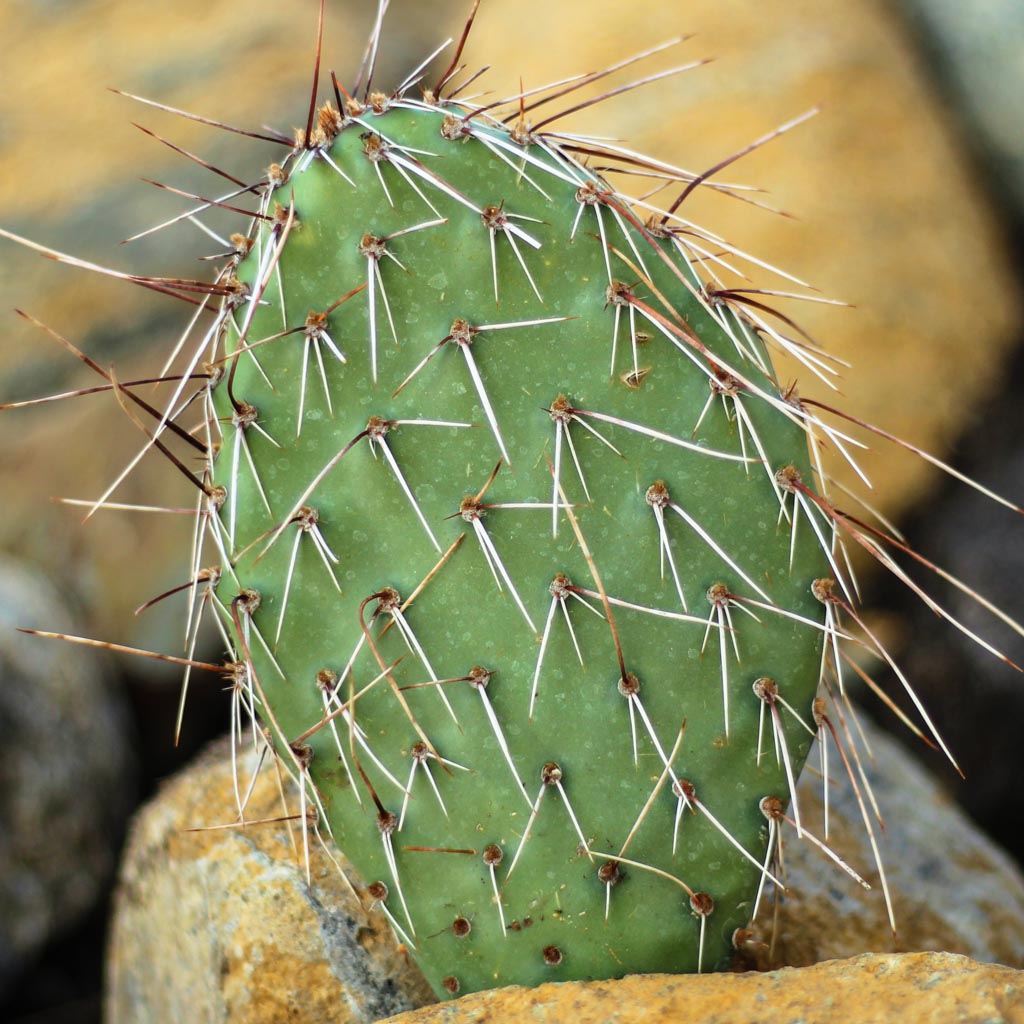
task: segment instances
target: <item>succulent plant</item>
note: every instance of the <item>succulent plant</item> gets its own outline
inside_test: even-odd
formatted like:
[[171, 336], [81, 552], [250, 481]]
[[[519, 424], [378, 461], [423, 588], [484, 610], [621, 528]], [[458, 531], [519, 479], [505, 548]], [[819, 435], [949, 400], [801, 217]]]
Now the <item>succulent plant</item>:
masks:
[[767, 829], [761, 798], [783, 797], [810, 744], [823, 634], [811, 583], [829, 568], [811, 528], [791, 539], [787, 475], [811, 478], [804, 432], [788, 418], [760, 340], [748, 323], [714, 307], [684, 237], [640, 214], [559, 142], [444, 101], [411, 99], [403, 91], [319, 109], [317, 126], [270, 188], [230, 287], [245, 303], [225, 302], [225, 377], [213, 394], [224, 437], [209, 479], [223, 566], [215, 598], [232, 613], [243, 650], [242, 699], [262, 705], [278, 742], [361, 875], [388, 887], [387, 910], [436, 985], [467, 988], [641, 970], [691, 970], [728, 961], [732, 931], [746, 923], [763, 870]]
[[[480, 106], [459, 98], [463, 39], [435, 87], [423, 88], [423, 65], [390, 93], [372, 90], [372, 56], [355, 86], [314, 103], [294, 139], [263, 133], [280, 151], [264, 178], [208, 205], [258, 208], [241, 219], [213, 282], [139, 282], [205, 298], [172, 360], [181, 374], [164, 409], [105, 373], [121, 405], [200, 490], [190, 576], [190, 649], [204, 611], [218, 624], [227, 648], [236, 737], [251, 733], [301, 785], [304, 843], [333, 837], [360, 874], [366, 903], [386, 914], [440, 996], [511, 983], [723, 968], [743, 945], [768, 889], [782, 891], [779, 830], [785, 822], [837, 860], [801, 820], [794, 783], [817, 735], [827, 787], [829, 751], [837, 751], [861, 793], [844, 683], [847, 635], [892, 663], [859, 614], [845, 545], [854, 542], [899, 573], [888, 547], [910, 551], [896, 535], [836, 508], [821, 461], [822, 448], [852, 449], [832, 410], [777, 380], [770, 351], [781, 348], [817, 377], [832, 372], [831, 360], [734, 273], [732, 247], [683, 218], [685, 198], [707, 181], [606, 143], [560, 132], [558, 102], [608, 71]], [[621, 169], [671, 181], [678, 195], [666, 208], [626, 197], [612, 181]], [[171, 451], [171, 443], [200, 449], [198, 472]], [[942, 745], [919, 704], [923, 736]], [[246, 779], [239, 777], [237, 814], [244, 820]]]

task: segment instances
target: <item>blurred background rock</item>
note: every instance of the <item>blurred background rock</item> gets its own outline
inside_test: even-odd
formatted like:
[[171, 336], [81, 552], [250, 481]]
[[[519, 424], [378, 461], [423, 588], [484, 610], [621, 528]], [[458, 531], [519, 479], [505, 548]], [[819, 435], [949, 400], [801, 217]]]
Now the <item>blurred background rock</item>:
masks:
[[[763, 186], [766, 200], [793, 216], [781, 218], [711, 194], [687, 199], [688, 216], [856, 308], [787, 307], [830, 350], [856, 364], [843, 385], [844, 407], [944, 456], [1018, 500], [1024, 499], [1021, 227], [1024, 211], [1019, 95], [1024, 94], [1024, 11], [1012, 0], [965, 5], [907, 0], [824, 6], [807, 0], [723, 0], [713, 5], [628, 4], [619, 0], [484, 0], [467, 60], [493, 65], [482, 86], [503, 94], [606, 64], [683, 32], [697, 37], [614, 80], [615, 84], [703, 56], [716, 62], [583, 112], [562, 127], [620, 137], [637, 149], [699, 172], [817, 103], [822, 115], [732, 166], [722, 177]], [[244, 127], [287, 129], [305, 120], [316, 2], [235, 4], [214, 0], [0, 0], [4, 61], [0, 71], [0, 225], [77, 256], [141, 274], [201, 276], [210, 241], [187, 223], [121, 248], [118, 241], [186, 209], [187, 203], [138, 181], [142, 175], [205, 195], [211, 176], [131, 126], [135, 120], [244, 179], [255, 179], [273, 156], [266, 146], [154, 111], [105, 90], [113, 86]], [[154, 649], [180, 651], [182, 604], [172, 598], [136, 620], [131, 611], [146, 598], [187, 578], [188, 518], [99, 512], [83, 529], [81, 511], [51, 503], [51, 496], [96, 497], [133, 455], [141, 441], [109, 395], [0, 414], [0, 547], [27, 560], [84, 608], [83, 633]], [[965, 785], [940, 768], [944, 784], [1007, 843], [1021, 816], [1019, 723], [1024, 712], [1022, 679], [907, 605], [897, 588], [878, 587], [873, 619], [907, 667], [969, 774]], [[47, 322], [125, 379], [149, 371], [190, 312], [183, 304], [4, 245], [0, 252], [0, 311], [17, 306]], [[1024, 523], [969, 493], [940, 483], [932, 470], [901, 452], [875, 444], [862, 463], [877, 483], [874, 503], [907, 524], [925, 552], [977, 584], [1020, 618]], [[143, 794], [224, 724], [219, 682], [196, 681], [181, 748], [172, 746], [178, 674], [135, 660], [121, 663], [119, 685], [134, 709], [126, 740], [140, 752], [138, 792]], [[90, 920], [52, 943], [10, 988], [6, 1019], [41, 1022], [96, 1020], [105, 901], [98, 897]], [[88, 370], [15, 315], [0, 312], [0, 400], [11, 401], [98, 383]], [[394, 0], [376, 82], [395, 83], [439, 41], [460, 31], [468, 4], [456, 0]], [[372, 18], [369, 3], [328, 0], [325, 65], [350, 78]], [[115, 496], [120, 501], [187, 507], [194, 498], [153, 453]], [[978, 624], [1022, 662], [1021, 639]], [[54, 623], [25, 607], [23, 625], [48, 628]], [[22, 742], [0, 722], [3, 747]], [[803, 379], [805, 393], [822, 397], [823, 388]]]
[[71, 645], [41, 645], [14, 629], [26, 616], [50, 618], [56, 629], [75, 630], [77, 617], [57, 588], [29, 565], [0, 555], [0, 728], [3, 734], [3, 756], [0, 760], [0, 965], [0, 993], [15, 990], [20, 977], [52, 936], [71, 930], [104, 896], [119, 855], [126, 819], [137, 798], [138, 774], [131, 747], [127, 702], [104, 657], [85, 658]]

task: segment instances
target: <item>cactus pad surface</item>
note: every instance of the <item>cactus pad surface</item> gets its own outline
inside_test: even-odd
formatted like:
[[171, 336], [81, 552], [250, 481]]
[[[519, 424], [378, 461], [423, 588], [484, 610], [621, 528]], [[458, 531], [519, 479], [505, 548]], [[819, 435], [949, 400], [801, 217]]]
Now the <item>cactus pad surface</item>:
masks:
[[829, 570], [814, 528], [795, 531], [791, 479], [812, 479], [805, 432], [794, 419], [753, 322], [717, 299], [686, 236], [632, 205], [559, 142], [456, 108], [382, 96], [343, 114], [324, 106], [311, 142], [273, 174], [223, 315], [225, 374], [214, 393], [223, 436], [212, 479], [219, 508], [216, 533], [225, 558], [216, 597], [239, 633], [242, 701], [254, 706], [318, 811], [439, 992], [646, 971], [686, 971], [724, 966], [769, 868], [765, 797], [783, 801], [810, 745], [824, 634], [811, 583]]

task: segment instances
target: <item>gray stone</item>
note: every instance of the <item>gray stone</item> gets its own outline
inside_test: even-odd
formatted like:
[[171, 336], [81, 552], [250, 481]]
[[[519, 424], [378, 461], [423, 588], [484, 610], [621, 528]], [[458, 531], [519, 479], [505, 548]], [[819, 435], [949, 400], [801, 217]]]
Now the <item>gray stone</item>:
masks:
[[[954, 629], [936, 627], [936, 616], [895, 581], [875, 587], [875, 613], [885, 625], [890, 650], [908, 676], [967, 777], [962, 781], [944, 770], [949, 789], [972, 817], [1024, 864], [1024, 836], [1020, 825], [1024, 812], [1024, 746], [1021, 742], [1021, 723], [1024, 719], [1024, 688], [1020, 673]], [[1020, 585], [1024, 570], [1021, 516], [961, 486], [949, 484], [930, 495], [910, 521], [901, 523], [917, 550], [940, 556], [944, 568], [971, 586], [1018, 623], [1024, 622], [1024, 594]], [[957, 467], [1018, 503], [1024, 502], [1024, 406], [1019, 395], [1024, 382], [1024, 355], [1021, 351], [1006, 372], [1004, 392], [992, 396], [957, 446]], [[920, 577], [938, 604], [1018, 665], [1024, 665], [1024, 636], [1005, 622], [1001, 622], [953, 585]], [[924, 761], [937, 772], [944, 769], [941, 753], [921, 750]]]
[[[786, 898], [781, 902], [774, 932], [775, 953], [770, 966], [801, 966], [865, 952], [944, 951], [966, 955], [975, 960], [1024, 968], [1024, 878], [1016, 864], [955, 805], [937, 781], [896, 741], [865, 720], [861, 722], [874, 759], [862, 761], [885, 824], [884, 835], [876, 820], [872, 822], [891, 892], [897, 931], [891, 933], [873, 853], [854, 791], [830, 742], [830, 848], [873, 885], [869, 893], [835, 866], [810, 841], [799, 842], [792, 827], [786, 826], [785, 866]], [[823, 784], [816, 772], [818, 753], [814, 749], [797, 789], [803, 825], [818, 838], [823, 838]], [[773, 929], [767, 927], [764, 937], [771, 942]]]
[[0, 765], [0, 967], [0, 993], [8, 986], [47, 940], [69, 927], [97, 902], [112, 872], [135, 785], [126, 707], [102, 659], [75, 646], [16, 633], [16, 625], [74, 631], [70, 615], [54, 585], [10, 559], [0, 558]]
[[1015, 0], [900, 0], [912, 30], [929, 54], [935, 72], [964, 122], [967, 133], [980, 151], [979, 155], [989, 166], [1006, 198], [1014, 203], [1018, 217], [1024, 216], [1024, 119], [1021, 115], [1020, 99], [1024, 92], [1024, 5]]

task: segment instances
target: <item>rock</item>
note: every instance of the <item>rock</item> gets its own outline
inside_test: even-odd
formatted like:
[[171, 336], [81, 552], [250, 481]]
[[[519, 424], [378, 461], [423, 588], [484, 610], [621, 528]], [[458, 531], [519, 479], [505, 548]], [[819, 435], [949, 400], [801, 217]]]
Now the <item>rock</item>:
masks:
[[132, 740], [124, 697], [101, 659], [85, 656], [73, 645], [19, 634], [14, 627], [32, 624], [75, 632], [73, 619], [56, 587], [23, 564], [0, 555], [0, 773], [0, 977], [0, 994], [11, 987], [38, 950], [49, 940], [68, 930], [99, 901], [113, 872], [123, 827], [135, 794]]
[[780, 1024], [807, 1020], [820, 1024], [887, 1024], [899, 1020], [940, 1024], [1019, 1024], [1024, 1021], [1024, 973], [1006, 967], [980, 964], [961, 956], [939, 953], [900, 955], [865, 954], [851, 959], [830, 961], [808, 968], [779, 970], [763, 974], [686, 976], [649, 975], [604, 982], [547, 984], [533, 990], [513, 987], [465, 996], [457, 1001], [428, 1007], [392, 1018], [389, 1024], [476, 1024], [498, 1020], [510, 1024], [672, 1024], [682, 1020], [698, 1024]]
[[987, 167], [1019, 218], [1024, 217], [1024, 141], [1016, 99], [1024, 90], [1024, 9], [1017, 0], [978, 0], [967, 6], [952, 0], [900, 0], [912, 33], [924, 46], [933, 72], [959, 114], [964, 134], [975, 144], [981, 162]]
[[[800, 842], [788, 827], [785, 852], [787, 890], [774, 929], [776, 951], [771, 965], [803, 966], [866, 951], [881, 952], [934, 950], [965, 954], [974, 959], [1024, 968], [1024, 878], [1016, 864], [960, 811], [936, 781], [897, 742], [866, 720], [862, 721], [874, 761], [864, 765], [886, 826], [884, 836], [875, 822], [882, 858], [892, 894], [898, 937], [893, 941], [867, 831], [863, 826], [855, 794], [839, 762], [834, 746], [830, 746], [830, 848], [874, 887], [867, 893], [808, 842]], [[822, 783], [813, 770], [819, 765], [817, 749], [812, 751], [797, 790], [802, 822], [818, 839], [823, 838]], [[770, 915], [766, 915], [765, 939], [771, 941]]]
[[[273, 771], [264, 770], [248, 807], [249, 827], [192, 832], [185, 829], [233, 820], [235, 803], [231, 766], [225, 746], [219, 746], [166, 787], [137, 819], [123, 865], [110, 950], [107, 1024], [161, 1024], [196, 1018], [215, 1024], [311, 1024], [364, 1021], [428, 1000], [430, 996], [378, 913], [365, 913], [311, 834], [313, 891], [307, 890], [298, 850], [281, 818], [281, 801]], [[877, 763], [873, 783], [889, 826], [884, 855], [897, 913], [900, 950], [944, 949], [1024, 967], [1024, 881], [1004, 855], [974, 829], [897, 745], [866, 725]], [[772, 956], [767, 953], [772, 931], [765, 927], [762, 945], [747, 946], [765, 963], [802, 965], [870, 950], [888, 954], [894, 947], [880, 891], [864, 892], [809, 843], [798, 842], [790, 829], [784, 850], [788, 896], [779, 906]], [[846, 784], [833, 772], [830, 845], [873, 884], [878, 881], [855, 801]], [[800, 805], [805, 826], [820, 837], [820, 781], [809, 771], [800, 786]], [[904, 961], [879, 956], [879, 974]]]
[[[1024, 863], [1024, 836], [1019, 823], [1024, 817], [1024, 748], [1020, 741], [1020, 724], [1024, 719], [1024, 690], [1019, 673], [954, 629], [935, 629], [935, 615], [918, 602], [909, 600], [905, 590], [891, 581], [883, 587], [876, 583], [873, 601], [890, 637], [889, 649], [905, 671], [963, 769], [966, 781], [951, 780], [950, 789], [976, 821]], [[1021, 517], [961, 487], [947, 486], [939, 489], [904, 526], [920, 550], [943, 552], [944, 567], [973, 586], [1017, 622], [1024, 622], [1024, 597], [1019, 582], [1024, 575], [1024, 547]], [[1007, 389], [991, 398], [981, 419], [958, 445], [958, 464], [966, 473], [1024, 504], [1024, 406], [1019, 399], [1024, 383], [1024, 350], [1006, 370]], [[1024, 638], [1010, 626], [995, 619], [953, 586], [942, 583], [929, 586], [930, 593], [950, 612], [1019, 665], [1024, 664]], [[929, 767], [938, 767], [942, 757], [938, 752], [920, 751]]]
[[[166, 785], [134, 822], [121, 873], [109, 950], [106, 995], [106, 1024], [178, 1024], [187, 1020], [210, 1024], [365, 1024], [432, 1000], [423, 978], [396, 944], [382, 915], [368, 912], [346, 885], [337, 866], [309, 831], [311, 887], [307, 887], [302, 861], [302, 837], [294, 821], [282, 821], [282, 817], [299, 811], [293, 788], [287, 786], [289, 811], [284, 811], [275, 770], [263, 770], [245, 810], [249, 824], [243, 829], [229, 824], [237, 817], [232, 769], [227, 746], [221, 743]], [[254, 765], [251, 758], [240, 759], [240, 773], [246, 780]]]

